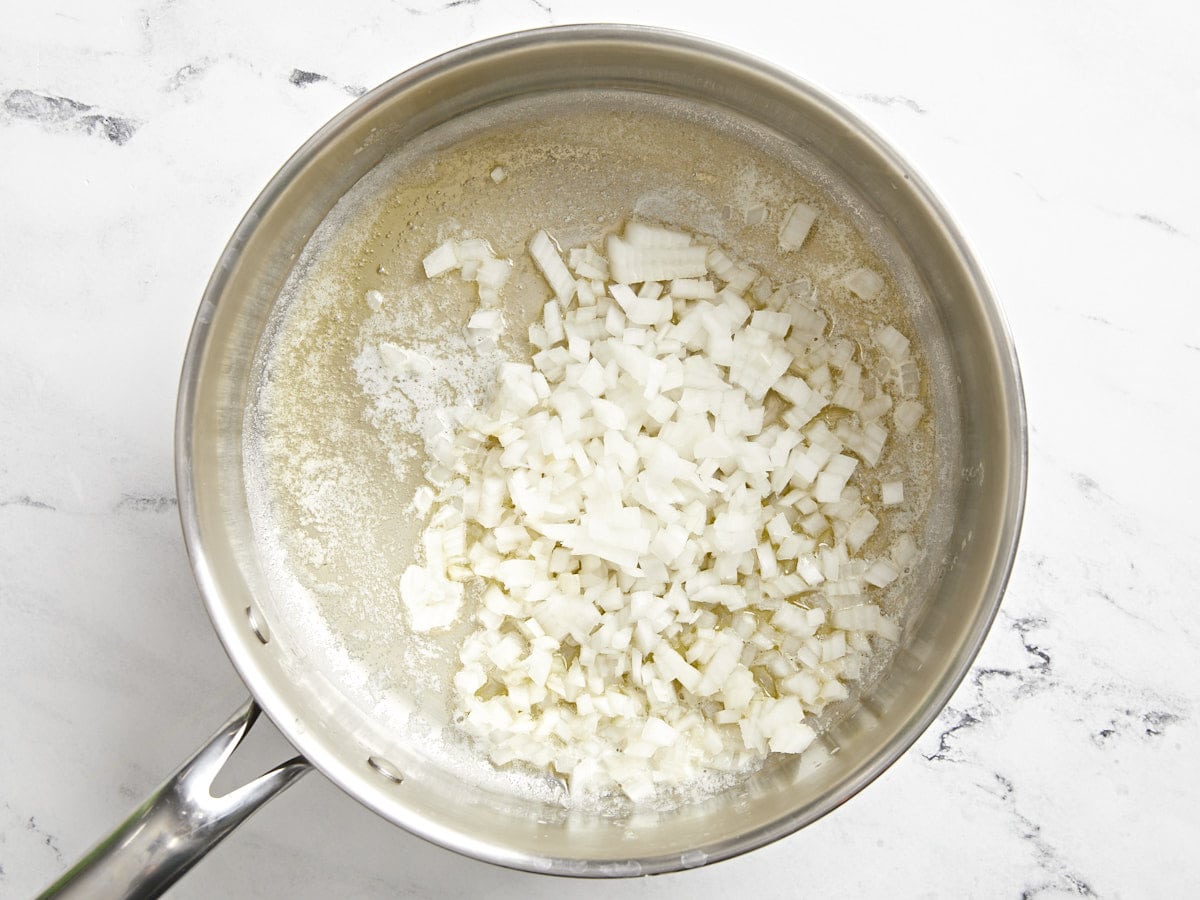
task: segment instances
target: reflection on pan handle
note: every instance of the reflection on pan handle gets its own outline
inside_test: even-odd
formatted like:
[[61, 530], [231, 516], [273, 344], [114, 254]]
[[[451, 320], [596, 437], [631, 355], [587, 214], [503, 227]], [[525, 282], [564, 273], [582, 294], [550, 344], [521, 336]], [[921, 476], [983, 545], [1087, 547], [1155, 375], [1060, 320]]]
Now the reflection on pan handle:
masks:
[[124, 822], [43, 893], [39, 898], [147, 898], [159, 896], [229, 833], [264, 804], [312, 767], [299, 755], [223, 796], [212, 797], [211, 788], [217, 775], [257, 719], [261, 709], [251, 699], [141, 805]]

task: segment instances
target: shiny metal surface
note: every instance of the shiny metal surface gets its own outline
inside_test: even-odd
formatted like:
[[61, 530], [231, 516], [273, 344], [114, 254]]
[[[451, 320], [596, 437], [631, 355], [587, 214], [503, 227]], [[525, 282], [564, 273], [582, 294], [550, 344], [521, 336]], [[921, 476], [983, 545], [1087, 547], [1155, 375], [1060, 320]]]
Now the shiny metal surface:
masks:
[[249, 783], [217, 798], [210, 792], [216, 776], [258, 718], [259, 708], [252, 699], [234, 714], [207, 743], [156, 790], [135, 812], [40, 896], [44, 898], [143, 898], [159, 896], [254, 811], [311, 769], [300, 756], [288, 761]]
[[[251, 208], [231, 239], [203, 298], [185, 360], [177, 415], [176, 466], [181, 518], [196, 578], [217, 632], [237, 669], [264, 710], [312, 764], [367, 807], [420, 836], [478, 859], [537, 872], [596, 877], [646, 874], [693, 867], [745, 852], [802, 828], [861, 790], [898, 758], [934, 719], [968, 669], [995, 616], [1013, 559], [1023, 507], [1026, 472], [1025, 416], [1017, 362], [1009, 335], [983, 276], [957, 229], [924, 183], [880, 138], [834, 101], [805, 83], [735, 51], [674, 33], [625, 26], [574, 26], [520, 33], [472, 45], [418, 66], [364, 96], [317, 133], [278, 173]], [[938, 419], [956, 429], [958, 464], [939, 512], [951, 535], [933, 589], [907, 625], [900, 651], [858, 709], [824, 738], [823, 751], [773, 762], [734, 791], [668, 812], [644, 811], [615, 819], [473, 789], [431, 761], [398, 745], [344, 695], [287, 619], [272, 615], [270, 595], [252, 536], [242, 478], [242, 429], [251, 365], [269, 311], [308, 238], [341, 196], [397, 146], [470, 110], [541, 92], [597, 86], [680, 97], [733, 111], [824, 157], [873, 211], [908, 255], [934, 307], [925, 339], [942, 345], [951, 364], [940, 380]]]

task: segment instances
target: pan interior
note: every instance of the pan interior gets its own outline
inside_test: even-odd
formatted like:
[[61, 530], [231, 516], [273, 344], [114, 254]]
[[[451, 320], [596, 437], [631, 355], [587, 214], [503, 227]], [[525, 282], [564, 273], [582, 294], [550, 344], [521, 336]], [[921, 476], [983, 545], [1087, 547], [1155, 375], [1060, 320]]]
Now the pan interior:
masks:
[[[909, 335], [928, 302], [886, 231], [815, 160], [748, 124], [692, 104], [665, 104], [646, 95], [576, 90], [503, 104], [444, 126], [383, 162], [338, 204], [306, 247], [272, 314], [259, 349], [245, 432], [245, 475], [252, 521], [271, 584], [271, 621], [286, 622], [338, 689], [388, 738], [474, 785], [553, 803], [568, 802], [562, 783], [551, 774], [513, 766], [496, 769], [449, 726], [457, 651], [473, 626], [468, 615], [452, 628], [419, 635], [409, 629], [398, 589], [403, 570], [414, 561], [423, 519], [409, 507], [428, 462], [420, 435], [445, 423], [452, 403], [480, 406], [492, 392], [497, 364], [505, 355], [526, 361], [532, 351], [523, 337], [549, 295], [523, 249], [532, 233], [545, 226], [564, 247], [603, 244], [603, 236], [632, 216], [704, 233], [783, 283], [807, 277], [841, 335], [869, 345], [869, 330], [889, 323]], [[455, 277], [425, 279], [419, 260], [446, 237], [486, 237], [499, 254], [519, 262], [505, 295], [509, 336], [499, 351], [473, 352], [461, 334], [474, 303], [471, 288]], [[933, 429], [928, 423], [907, 440], [894, 440], [880, 465], [864, 475], [863, 488], [877, 497], [880, 483], [900, 476], [906, 483], [907, 503], [866, 548], [884, 554], [898, 532], [913, 532], [923, 547], [945, 542], [945, 530], [929, 532], [926, 513], [938, 482], [933, 469]], [[420, 349], [437, 367], [418, 387], [398, 390], [373, 365], [372, 348], [384, 340]], [[776, 236], [783, 213], [799, 200], [818, 207], [822, 214], [802, 253], [780, 253]], [[865, 304], [840, 284], [859, 265], [896, 273], [883, 298]], [[736, 776], [715, 775], [658, 799], [664, 808], [731, 786]], [[933, 569], [918, 563], [912, 576], [894, 582], [883, 604], [899, 613]], [[881, 641], [867, 685], [890, 656], [890, 646]], [[854, 711], [851, 700], [828, 711], [825, 725]], [[363, 299], [373, 289], [385, 296], [385, 308], [374, 312]], [[761, 205], [770, 212], [765, 222], [748, 226], [747, 214]], [[611, 797], [590, 804], [611, 811], [622, 803]], [[945, 358], [935, 343], [928, 357]]]

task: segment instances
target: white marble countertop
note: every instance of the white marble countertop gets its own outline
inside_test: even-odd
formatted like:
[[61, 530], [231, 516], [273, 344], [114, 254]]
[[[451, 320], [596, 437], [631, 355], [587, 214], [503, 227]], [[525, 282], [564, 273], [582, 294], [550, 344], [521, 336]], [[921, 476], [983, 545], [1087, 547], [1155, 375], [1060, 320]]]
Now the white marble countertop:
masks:
[[[940, 192], [975, 244], [1009, 316], [1023, 364], [1030, 417], [1031, 476], [1024, 539], [1001, 615], [974, 669], [936, 724], [875, 785], [809, 829], [745, 857], [686, 874], [607, 884], [569, 882], [492, 868], [422, 843], [360, 807], [319, 776], [310, 776], [251, 820], [176, 886], [173, 896], [383, 897], [958, 896], [1184, 896], [1199, 884], [1200, 628], [1195, 615], [1200, 568], [1195, 462], [1200, 454], [1200, 183], [1194, 164], [1200, 140], [1200, 11], [1191, 3], [1093, 4], [827, 3], [797, 12], [780, 3], [598, 3], [581, 0], [348, 0], [344, 2], [56, 1], [5, 6], [0, 33], [0, 745], [0, 896], [31, 896], [120, 819], [235, 708], [246, 693], [210, 628], [188, 568], [175, 508], [171, 444], [177, 373], [200, 292], [227, 237], [261, 186], [303, 140], [356, 94], [438, 51], [495, 33], [552, 23], [619, 20], [683, 28], [752, 51], [829, 89], [889, 137]], [[252, 738], [248, 764], [282, 757], [284, 741], [268, 727]]]

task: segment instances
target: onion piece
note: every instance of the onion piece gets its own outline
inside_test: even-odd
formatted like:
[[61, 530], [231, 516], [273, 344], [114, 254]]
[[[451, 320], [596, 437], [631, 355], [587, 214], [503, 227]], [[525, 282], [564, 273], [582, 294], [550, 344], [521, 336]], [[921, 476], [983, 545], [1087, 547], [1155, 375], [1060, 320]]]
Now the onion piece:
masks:
[[869, 301], [875, 300], [883, 290], [884, 284], [882, 277], [872, 270], [864, 268], [858, 268], [849, 273], [844, 279], [844, 283], [849, 290], [861, 299]]
[[806, 239], [817, 216], [817, 210], [803, 203], [796, 203], [786, 214], [778, 236], [779, 247], [785, 251], [792, 251], [799, 250]]
[[[885, 462], [888, 433], [881, 418], [889, 409], [900, 433], [917, 426], [925, 409], [910, 396], [892, 409], [891, 385], [920, 385], [908, 340], [891, 326], [878, 327], [865, 348], [832, 332], [808, 285], [777, 287], [771, 278], [702, 239], [644, 222], [606, 239], [607, 257], [585, 245], [562, 254], [545, 230], [535, 234], [528, 251], [554, 294], [528, 332], [533, 364], [504, 363], [488, 407], [457, 414], [458, 431], [431, 443], [430, 484], [412, 500], [415, 513], [431, 512], [422, 540], [424, 559], [402, 578], [401, 593], [413, 630], [444, 628], [459, 620], [467, 581], [482, 585], [473, 632], [462, 642], [453, 703], [464, 724], [498, 766], [518, 761], [559, 771], [576, 795], [618, 789], [637, 802], [704, 769], [734, 769], [770, 752], [802, 753], [816, 736], [805, 717], [849, 695], [845, 682], [860, 677], [873, 636], [894, 640], [899, 628], [872, 601], [917, 558], [915, 543], [905, 534], [883, 555], [862, 556], [891, 503], [903, 503], [903, 482], [886, 480], [867, 492], [860, 467]], [[477, 283], [482, 307], [466, 319], [468, 338], [495, 342], [505, 325], [498, 302], [513, 267], [478, 238], [447, 242], [427, 257], [438, 274], [453, 268]], [[384, 340], [376, 352], [400, 385], [426, 376], [430, 360]], [[812, 221], [799, 234], [800, 204], [781, 228], [798, 249]]]
[[924, 415], [925, 409], [923, 405], [916, 401], [906, 400], [896, 406], [893, 417], [897, 430], [904, 434], [911, 433]]
[[432, 278], [457, 268], [461, 266], [453, 241], [447, 241], [430, 252], [423, 260], [423, 267], [427, 277]]
[[702, 246], [678, 246], [656, 247], [634, 246], [611, 234], [607, 241], [608, 258], [612, 275], [618, 283], [625, 284], [641, 283], [647, 281], [670, 281], [680, 278], [695, 278], [707, 275], [707, 249]]
[[576, 287], [574, 279], [562, 260], [557, 247], [545, 230], [539, 230], [529, 244], [529, 252], [539, 270], [550, 286], [559, 302], [565, 305], [573, 297]]
[[904, 484], [900, 481], [889, 481], [882, 484], [880, 489], [881, 501], [885, 506], [895, 506], [904, 503]]

